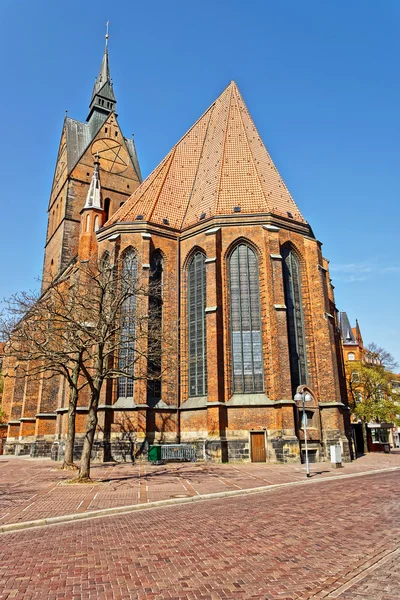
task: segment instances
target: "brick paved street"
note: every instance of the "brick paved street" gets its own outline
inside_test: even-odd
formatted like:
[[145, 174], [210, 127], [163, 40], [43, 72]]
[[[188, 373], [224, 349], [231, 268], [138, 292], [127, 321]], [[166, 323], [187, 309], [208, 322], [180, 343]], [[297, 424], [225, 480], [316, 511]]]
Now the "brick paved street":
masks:
[[275, 489], [265, 493], [206, 501], [34, 529], [2, 534], [0, 538], [0, 600], [120, 599], [179, 600], [234, 598], [259, 598], [270, 600], [337, 598], [351, 600], [391, 600], [399, 598], [400, 568], [400, 511], [399, 498], [400, 470], [379, 474], [321, 482], [316, 486], [307, 481], [301, 486]]
[[[75, 474], [58, 470], [57, 464], [51, 461], [26, 458], [0, 457], [0, 524], [7, 524], [75, 513], [89, 513], [94, 510], [178, 498], [190, 497], [209, 493], [230, 491], [304, 480], [304, 467], [297, 464], [288, 465], [252, 464], [228, 464], [224, 465], [197, 463], [189, 463], [154, 466], [148, 463], [136, 464], [93, 464], [92, 477], [98, 482], [93, 485], [72, 485], [64, 483]], [[400, 453], [388, 455], [368, 455], [345, 465], [343, 469], [332, 469], [329, 463], [312, 465], [313, 480], [317, 479], [390, 467], [400, 467]]]
[[[400, 514], [397, 499], [400, 476], [396, 472], [365, 477], [278, 490], [265, 494], [204, 502], [189, 506], [178, 506], [132, 514], [6, 534], [1, 537], [0, 567], [3, 580], [1, 599], [120, 598], [173, 599], [216, 598], [290, 598], [333, 597], [325, 593], [344, 583], [367, 564], [398, 547]], [[397, 589], [382, 593], [372, 585], [376, 577], [385, 578], [386, 588], [388, 563], [383, 569], [384, 575], [372, 574], [373, 582], [360, 582], [338, 597], [383, 600], [399, 597]]]

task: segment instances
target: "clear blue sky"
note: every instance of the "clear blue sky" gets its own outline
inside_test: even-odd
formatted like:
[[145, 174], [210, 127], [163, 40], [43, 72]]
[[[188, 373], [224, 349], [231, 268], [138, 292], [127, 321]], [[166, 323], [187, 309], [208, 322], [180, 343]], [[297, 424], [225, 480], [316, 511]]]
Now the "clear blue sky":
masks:
[[2, 0], [0, 10], [2, 27], [0, 183], [1, 195], [1, 219], [0, 254], [2, 263], [0, 293], [3, 298], [18, 290], [35, 288], [41, 272], [46, 225], [46, 212], [65, 109], [74, 118], [85, 120], [94, 79], [98, 71], [104, 45], [105, 22], [110, 19], [110, 63], [118, 105], [119, 120], [126, 137], [134, 132], [143, 175], [147, 176], [180, 137], [232, 79], [236, 81], [266, 145], [301, 210], [324, 245], [322, 250], [329, 260], [338, 309], [347, 311], [352, 323], [358, 318], [365, 342], [374, 341], [394, 354], [400, 363], [399, 297], [400, 293], [399, 212], [400, 195], [400, 68], [400, 0], [302, 0], [203, 0], [199, 2], [184, 0], [110, 1], [71, 0], [67, 3], [51, 1]]

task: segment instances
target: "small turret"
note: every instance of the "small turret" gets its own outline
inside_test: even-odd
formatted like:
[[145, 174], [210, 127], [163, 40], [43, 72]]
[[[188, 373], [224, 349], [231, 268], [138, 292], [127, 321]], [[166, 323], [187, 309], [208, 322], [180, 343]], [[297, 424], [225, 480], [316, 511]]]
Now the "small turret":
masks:
[[96, 233], [103, 225], [105, 221], [105, 212], [102, 207], [101, 190], [101, 186], [99, 172], [99, 167], [100, 163], [98, 154], [95, 154], [94, 169], [92, 178], [87, 195], [85, 204], [81, 212], [81, 233], [79, 243], [78, 255], [80, 260], [89, 260], [97, 251], [97, 242]]

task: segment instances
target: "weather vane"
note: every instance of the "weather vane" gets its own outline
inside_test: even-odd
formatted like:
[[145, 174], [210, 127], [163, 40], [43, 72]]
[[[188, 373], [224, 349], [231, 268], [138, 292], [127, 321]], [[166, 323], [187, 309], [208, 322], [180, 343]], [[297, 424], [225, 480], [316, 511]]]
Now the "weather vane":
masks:
[[107, 21], [106, 24], [106, 33], [105, 37], [106, 41], [106, 46], [108, 45], [109, 33], [108, 34], [109, 28], [109, 21]]

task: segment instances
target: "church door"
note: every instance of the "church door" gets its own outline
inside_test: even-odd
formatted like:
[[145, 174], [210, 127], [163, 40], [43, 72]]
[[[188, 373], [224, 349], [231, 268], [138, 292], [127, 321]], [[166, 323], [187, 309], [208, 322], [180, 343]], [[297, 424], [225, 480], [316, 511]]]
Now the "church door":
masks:
[[266, 462], [266, 455], [265, 436], [265, 432], [251, 432], [251, 458], [252, 462]]

